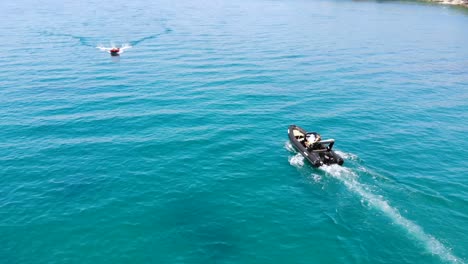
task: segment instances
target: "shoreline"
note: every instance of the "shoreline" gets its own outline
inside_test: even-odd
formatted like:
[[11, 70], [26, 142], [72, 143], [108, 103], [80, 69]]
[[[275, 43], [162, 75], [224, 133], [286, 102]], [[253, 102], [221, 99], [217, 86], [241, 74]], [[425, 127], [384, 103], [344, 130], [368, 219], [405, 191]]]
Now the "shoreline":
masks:
[[468, 0], [426, 0], [426, 2], [428, 2], [440, 4], [456, 6], [460, 6], [463, 7], [468, 8]]

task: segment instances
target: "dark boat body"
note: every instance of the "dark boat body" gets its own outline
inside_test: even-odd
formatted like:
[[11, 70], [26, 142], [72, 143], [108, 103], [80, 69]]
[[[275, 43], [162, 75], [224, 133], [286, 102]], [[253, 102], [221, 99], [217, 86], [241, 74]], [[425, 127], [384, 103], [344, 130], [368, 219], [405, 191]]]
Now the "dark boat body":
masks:
[[119, 56], [121, 51], [121, 49], [119, 48], [113, 47], [115, 48], [111, 48], [109, 51], [110, 55], [113, 56]]
[[319, 141], [311, 147], [306, 147], [305, 141], [307, 141], [306, 137], [311, 134], [317, 134], [313, 132], [309, 133], [296, 125], [290, 125], [288, 129], [288, 133], [289, 139], [294, 147], [298, 150], [301, 155], [305, 158], [315, 167], [319, 167], [323, 165], [329, 165], [336, 164], [341, 165], [345, 162], [341, 157], [332, 150], [334, 143], [333, 139]]

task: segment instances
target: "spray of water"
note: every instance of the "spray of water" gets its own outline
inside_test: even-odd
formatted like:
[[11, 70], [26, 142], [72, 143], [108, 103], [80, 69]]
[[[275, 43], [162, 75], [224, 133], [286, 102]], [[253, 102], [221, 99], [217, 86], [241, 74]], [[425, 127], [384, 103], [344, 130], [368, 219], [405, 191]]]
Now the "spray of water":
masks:
[[[165, 26], [163, 32], [148, 36], [129, 42], [130, 43], [120, 45], [120, 47], [111, 42], [109, 48], [101, 44], [97, 45], [96, 48], [102, 51], [109, 52], [113, 48], [120, 48], [119, 54], [123, 53], [124, 51], [145, 41], [157, 38], [163, 35], [168, 34], [173, 30], [169, 28]], [[56, 33], [48, 31], [43, 31], [39, 34], [46, 36], [51, 36], [66, 37], [77, 40], [81, 45], [89, 47], [95, 47], [95, 45], [93, 39], [89, 37], [78, 36], [70, 34]]]
[[354, 154], [342, 152], [342, 151], [337, 150], [336, 152], [335, 150], [336, 153], [344, 159], [348, 160], [352, 160], [354, 161], [359, 160], [358, 156]]
[[296, 153], [296, 151], [290, 141], [286, 141], [284, 146], [286, 150], [287, 150], [292, 153]]
[[295, 155], [288, 158], [289, 163], [293, 166], [298, 168], [303, 167], [304, 163], [304, 159], [302, 155], [298, 153], [298, 154]]
[[321, 168], [327, 174], [340, 181], [351, 191], [358, 195], [374, 208], [380, 210], [396, 224], [400, 226], [408, 232], [411, 236], [415, 238], [423, 244], [429, 252], [438, 256], [445, 261], [456, 263], [462, 263], [462, 261], [451, 253], [450, 249], [446, 248], [443, 244], [430, 234], [425, 233], [423, 229], [415, 223], [401, 215], [398, 210], [390, 205], [383, 197], [376, 195], [369, 191], [364, 184], [359, 183], [357, 175], [350, 169], [345, 167], [341, 167], [337, 165], [330, 166], [325, 166]]
[[292, 144], [288, 141], [286, 141], [284, 146], [288, 151], [296, 154], [293, 156], [291, 156], [288, 158], [289, 164], [297, 168], [303, 167], [304, 165], [304, 160], [303, 156], [299, 153], [297, 153]]
[[[446, 247], [437, 239], [433, 236], [427, 233], [417, 224], [401, 215], [397, 209], [391, 206], [387, 200], [383, 197], [375, 194], [371, 192], [369, 186], [363, 184], [358, 181], [358, 175], [352, 169], [335, 165], [330, 166], [324, 166], [319, 169], [323, 170], [328, 175], [340, 181], [351, 191], [358, 195], [363, 200], [372, 207], [380, 211], [389, 218], [397, 225], [401, 227], [408, 232], [408, 234], [422, 243], [429, 252], [440, 257], [444, 261], [452, 263], [463, 263], [463, 261], [451, 253], [450, 249]], [[301, 154], [298, 153], [289, 158], [289, 162], [292, 166], [301, 167], [304, 165], [304, 160]], [[349, 160], [356, 160], [359, 158], [356, 155], [348, 154], [341, 152], [339, 154], [343, 157]], [[286, 143], [285, 147], [289, 152], [294, 152], [294, 149], [290, 143]], [[313, 180], [317, 181], [317, 175], [315, 175]]]
[[113, 49], [115, 48], [119, 48], [120, 49], [119, 54], [121, 54], [126, 50], [131, 48], [133, 47], [129, 44], [123, 44], [119, 46], [114, 44], [115, 43], [111, 43], [109, 48], [102, 45], [101, 44], [96, 47], [97, 48], [102, 51], [109, 52]]

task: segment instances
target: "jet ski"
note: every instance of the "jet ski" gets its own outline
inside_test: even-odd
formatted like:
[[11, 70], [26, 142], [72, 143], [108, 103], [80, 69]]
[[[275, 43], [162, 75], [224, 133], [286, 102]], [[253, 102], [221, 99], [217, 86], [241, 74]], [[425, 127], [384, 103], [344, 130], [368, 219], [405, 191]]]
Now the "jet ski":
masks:
[[291, 142], [296, 149], [315, 167], [319, 167], [323, 165], [329, 165], [336, 164], [341, 165], [345, 162], [341, 157], [332, 150], [334, 143], [334, 139], [322, 140], [319, 134], [315, 132], [307, 132], [303, 129], [295, 125], [290, 125], [288, 129], [288, 135]]
[[110, 55], [113, 56], [119, 56], [120, 54], [120, 49], [118, 48], [113, 48], [109, 50]]

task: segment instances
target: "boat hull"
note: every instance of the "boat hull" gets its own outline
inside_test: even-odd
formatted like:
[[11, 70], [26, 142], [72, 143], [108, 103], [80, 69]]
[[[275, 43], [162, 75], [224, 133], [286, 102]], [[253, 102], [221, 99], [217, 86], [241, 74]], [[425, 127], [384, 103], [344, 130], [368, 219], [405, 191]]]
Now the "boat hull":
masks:
[[341, 165], [345, 162], [339, 155], [334, 152], [331, 148], [333, 144], [328, 147], [323, 144], [319, 143], [317, 148], [313, 150], [306, 148], [304, 144], [300, 142], [298, 138], [300, 138], [303, 134], [304, 138], [307, 134], [305, 130], [295, 125], [290, 125], [288, 129], [288, 133], [289, 139], [292, 144], [297, 151], [315, 167], [319, 167], [323, 165], [329, 165], [336, 164]]

